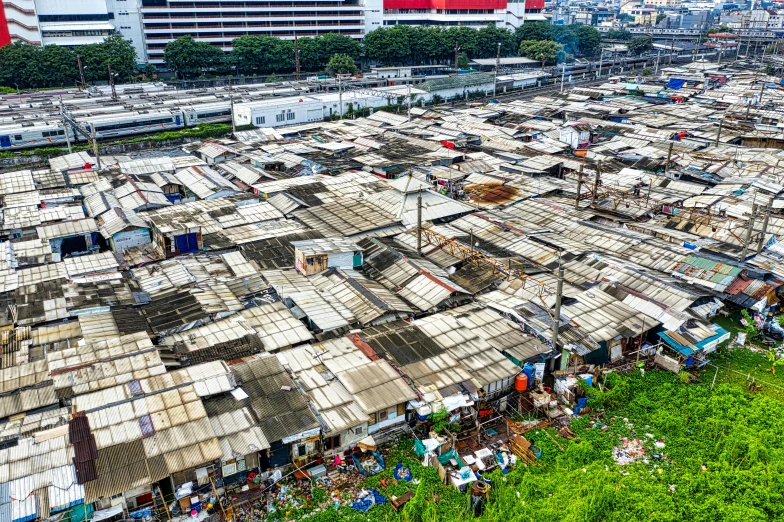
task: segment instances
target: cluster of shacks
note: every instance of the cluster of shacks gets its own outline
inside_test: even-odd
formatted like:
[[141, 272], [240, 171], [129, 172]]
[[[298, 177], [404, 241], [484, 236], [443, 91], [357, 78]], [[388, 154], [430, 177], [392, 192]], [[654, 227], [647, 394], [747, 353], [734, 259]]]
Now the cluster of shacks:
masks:
[[782, 92], [760, 73], [696, 64], [644, 83], [628, 79], [531, 100], [451, 108], [412, 108], [412, 118], [383, 111], [357, 119], [236, 133], [234, 138], [143, 157], [101, 157], [102, 169], [86, 151], [52, 159], [46, 167], [0, 173], [0, 521], [20, 522], [62, 514], [72, 519], [142, 506], [188, 481], [202, 487], [218, 476], [227, 485], [249, 469], [265, 471], [342, 452], [372, 438], [376, 444], [443, 408], [470, 416], [472, 404], [504, 401], [525, 364], [543, 363], [548, 373], [578, 363], [601, 365], [617, 361], [640, 344], [661, 342], [682, 362], [700, 361], [727, 333], [710, 321], [723, 307], [750, 308], [763, 315], [776, 305], [784, 273], [782, 264], [784, 148]]

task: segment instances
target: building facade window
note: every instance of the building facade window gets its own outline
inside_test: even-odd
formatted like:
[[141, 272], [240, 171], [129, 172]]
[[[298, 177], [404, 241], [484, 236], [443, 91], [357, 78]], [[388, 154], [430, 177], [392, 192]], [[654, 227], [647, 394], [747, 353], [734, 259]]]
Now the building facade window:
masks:
[[260, 116], [256, 117], [256, 125], [260, 125], [265, 124], [265, 116]]

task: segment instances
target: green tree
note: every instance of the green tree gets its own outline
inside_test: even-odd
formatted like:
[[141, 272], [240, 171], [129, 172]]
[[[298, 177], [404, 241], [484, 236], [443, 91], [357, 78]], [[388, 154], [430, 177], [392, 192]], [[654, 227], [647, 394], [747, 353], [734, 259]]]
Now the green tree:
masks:
[[36, 67], [38, 70], [35, 74], [40, 77], [36, 83], [43, 86], [58, 86], [73, 85], [78, 77], [78, 67], [75, 54], [71, 49], [54, 45], [48, 45], [36, 54]]
[[629, 31], [625, 29], [609, 29], [606, 34], [606, 38], [612, 40], [618, 40], [627, 41], [632, 39], [633, 34]]
[[651, 36], [647, 35], [643, 36], [638, 36], [634, 37], [628, 42], [627, 46], [630, 54], [639, 55], [645, 52], [649, 51], [653, 49], [653, 41]]
[[514, 55], [518, 47], [514, 32], [504, 28], [500, 28], [493, 24], [492, 24], [478, 30], [476, 47], [472, 58], [487, 58], [496, 57], [498, 50], [498, 44], [501, 44], [501, 56], [507, 56]]
[[110, 65], [116, 81], [125, 82], [136, 76], [138, 72], [137, 56], [133, 45], [120, 35], [111, 35], [99, 44], [92, 44], [80, 46], [77, 51], [81, 58], [87, 82], [108, 81], [108, 65]]
[[189, 35], [184, 35], [166, 45], [164, 56], [164, 61], [169, 69], [175, 72], [179, 78], [190, 78], [206, 72], [225, 72], [228, 68], [228, 61], [226, 55], [221, 49], [206, 42], [198, 42]]
[[458, 62], [457, 64], [459, 69], [464, 70], [468, 69], [469, 67], [469, 61], [468, 57], [466, 53], [459, 53], [458, 58]]
[[522, 56], [544, 62], [548, 64], [553, 64], [564, 58], [563, 46], [553, 41], [528, 41], [526, 40], [521, 42], [518, 53]]
[[540, 22], [524, 23], [515, 30], [515, 35], [518, 42], [527, 41], [535, 41], [548, 40], [552, 39], [554, 26], [547, 22], [542, 21]]
[[553, 26], [552, 40], [562, 45], [565, 53], [573, 54], [578, 51], [579, 43], [577, 35], [574, 26]]
[[366, 55], [369, 59], [383, 65], [398, 65], [410, 61], [411, 53], [410, 35], [412, 31], [411, 27], [407, 25], [396, 25], [391, 27], [376, 29], [365, 36], [364, 43]]
[[467, 56], [472, 58], [477, 57], [477, 53], [479, 40], [479, 31], [467, 26], [461, 26], [457, 27], [450, 27], [444, 31], [445, 39], [449, 42], [453, 56], [455, 42], [457, 42], [460, 48], [460, 52], [466, 53]]
[[304, 37], [298, 39], [297, 43], [301, 70], [306, 71], [319, 71], [325, 66], [321, 42], [321, 37]]
[[276, 38], [265, 36], [248, 35], [233, 40], [232, 44], [233, 48], [232, 55], [238, 71], [245, 74], [255, 74], [288, 71], [294, 69], [294, 53], [293, 42]]
[[319, 38], [323, 49], [323, 56], [327, 59], [336, 54], [341, 54], [348, 55], [357, 61], [361, 56], [361, 45], [357, 40], [348, 36], [333, 33], [329, 33]]
[[415, 64], [427, 64], [450, 59], [448, 58], [453, 54], [453, 49], [454, 43], [451, 44], [447, 41], [446, 34], [442, 28], [438, 27], [432, 27], [416, 26], [411, 28], [411, 32], [409, 38], [411, 49], [412, 62]]
[[353, 74], [357, 72], [357, 67], [353, 57], [347, 54], [334, 54], [330, 59], [326, 67], [328, 73], [335, 75], [338, 74], [344, 74], [348, 73]]
[[154, 64], [147, 63], [142, 70], [143, 79], [150, 80], [154, 79], [157, 74], [157, 68]]
[[596, 56], [601, 48], [601, 35], [597, 29], [593, 27], [584, 25], [576, 27], [575, 32], [578, 42], [578, 51], [584, 56]]
[[627, 13], [623, 13], [619, 15], [615, 18], [619, 21], [624, 22], [632, 22], [634, 21], [634, 17]]
[[667, 15], [663, 13], [658, 13], [660, 14], [657, 14], [655, 23], [658, 25], [659, 23], [667, 18]]
[[7, 45], [0, 48], [0, 84], [14, 88], [18, 85], [20, 89], [38, 86], [33, 82], [39, 79], [38, 63], [37, 56], [41, 52], [40, 48], [19, 42], [14, 42], [13, 44]]

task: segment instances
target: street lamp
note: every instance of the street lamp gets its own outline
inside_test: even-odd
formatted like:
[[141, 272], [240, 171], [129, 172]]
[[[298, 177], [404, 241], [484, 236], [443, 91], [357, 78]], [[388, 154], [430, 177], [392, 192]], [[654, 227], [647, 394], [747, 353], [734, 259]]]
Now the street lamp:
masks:
[[17, 83], [15, 81], [14, 84], [15, 85], [17, 89], [17, 94], [19, 98], [21, 96], [19, 87]]

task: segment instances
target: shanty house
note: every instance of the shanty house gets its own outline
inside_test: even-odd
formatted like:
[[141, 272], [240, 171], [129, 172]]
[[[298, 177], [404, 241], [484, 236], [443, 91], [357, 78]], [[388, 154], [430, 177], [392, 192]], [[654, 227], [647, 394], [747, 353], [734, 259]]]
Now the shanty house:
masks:
[[205, 408], [209, 417], [213, 418], [239, 411], [253, 419], [253, 424], [258, 426], [267, 442], [269, 449], [258, 447], [257, 464], [262, 471], [292, 463], [301, 466], [311, 461], [320, 448], [320, 425], [304, 398], [275, 355], [259, 355], [244, 359], [231, 367], [238, 386], [232, 397], [216, 396], [205, 400]]
[[294, 376], [295, 380], [310, 400], [310, 404], [315, 410], [321, 424], [322, 436], [322, 448], [326, 457], [355, 447], [367, 435], [369, 418], [338, 378], [328, 368], [324, 361], [330, 361], [358, 353], [357, 349], [347, 337], [343, 337], [312, 345], [303, 346], [282, 352], [278, 356], [280, 360]]
[[37, 233], [39, 238], [49, 242], [53, 253], [62, 256], [79, 252], [86, 252], [92, 248], [98, 231], [97, 224], [93, 218], [87, 218], [76, 220], [62, 222], [44, 226], [37, 227]]
[[121, 208], [114, 208], [101, 215], [100, 219], [99, 230], [103, 238], [107, 240], [112, 251], [117, 252], [121, 252], [129, 248], [142, 246], [151, 243], [149, 227], [145, 221], [138, 216], [135, 212]]
[[560, 128], [559, 137], [560, 141], [567, 144], [573, 149], [584, 148], [590, 146], [591, 136], [591, 129], [588, 124], [576, 122], [570, 122]]
[[406, 407], [408, 402], [417, 398], [416, 393], [397, 371], [385, 360], [379, 359], [373, 360], [357, 350], [347, 358], [342, 358], [325, 364], [338, 378], [361, 408], [369, 416], [367, 434], [373, 434], [377, 442], [381, 442], [384, 436], [406, 421]]
[[362, 265], [362, 249], [352, 240], [345, 238], [325, 238], [290, 242], [294, 246], [295, 266], [298, 271], [307, 276], [319, 273], [329, 268], [337, 268], [348, 269], [357, 268]]

